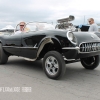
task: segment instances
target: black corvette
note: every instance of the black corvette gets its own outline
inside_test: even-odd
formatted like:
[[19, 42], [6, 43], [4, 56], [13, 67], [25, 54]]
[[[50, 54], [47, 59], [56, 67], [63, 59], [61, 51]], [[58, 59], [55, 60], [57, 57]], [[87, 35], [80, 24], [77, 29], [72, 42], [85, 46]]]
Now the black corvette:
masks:
[[66, 69], [65, 64], [74, 62], [79, 61], [80, 61], [84, 68], [89, 69], [95, 69], [99, 64], [100, 46], [100, 39], [96, 34], [88, 32], [75, 32], [64, 30], [55, 29], [52, 25], [45, 23], [28, 23], [24, 28], [28, 27], [26, 28], [29, 29], [25, 32], [18, 32], [18, 34], [17, 35], [18, 25], [17, 26], [14, 33], [12, 34], [4, 34], [0, 35], [0, 64], [4, 64], [7, 63], [8, 57], [14, 55], [23, 57], [27, 60], [35, 61], [43, 58], [43, 68], [45, 73], [49, 78], [53, 79], [57, 79], [61, 77], [65, 73]]

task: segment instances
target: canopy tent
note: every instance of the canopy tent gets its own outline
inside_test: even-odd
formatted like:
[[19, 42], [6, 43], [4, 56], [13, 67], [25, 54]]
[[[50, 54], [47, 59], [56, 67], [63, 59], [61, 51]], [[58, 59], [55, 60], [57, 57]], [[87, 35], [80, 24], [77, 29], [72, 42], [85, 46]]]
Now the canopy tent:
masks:
[[1, 33], [3, 31], [14, 31], [15, 28], [13, 26], [9, 25], [7, 25], [7, 26], [1, 29], [0, 28]]

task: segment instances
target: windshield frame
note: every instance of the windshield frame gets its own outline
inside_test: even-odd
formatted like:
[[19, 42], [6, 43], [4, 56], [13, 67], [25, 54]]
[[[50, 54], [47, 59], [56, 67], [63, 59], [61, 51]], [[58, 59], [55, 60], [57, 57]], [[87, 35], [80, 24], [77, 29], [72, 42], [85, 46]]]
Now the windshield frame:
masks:
[[[34, 31], [35, 32], [35, 31], [52, 30], [52, 29], [55, 29], [55, 26], [53, 26], [52, 24], [49, 23], [46, 23], [46, 22], [29, 22], [25, 25], [24, 30], [25, 28], [28, 28], [27, 25], [29, 25], [30, 24], [31, 25], [31, 24], [36, 24], [36, 28], [37, 28], [36, 30], [32, 30], [30, 29], [28, 32], [31, 32]], [[43, 29], [40, 29], [41, 26]], [[42, 27], [44, 25], [44, 27]], [[44, 24], [42, 25], [42, 24]], [[49, 27], [49, 26], [51, 26]], [[46, 25], [47, 25], [47, 26]]]

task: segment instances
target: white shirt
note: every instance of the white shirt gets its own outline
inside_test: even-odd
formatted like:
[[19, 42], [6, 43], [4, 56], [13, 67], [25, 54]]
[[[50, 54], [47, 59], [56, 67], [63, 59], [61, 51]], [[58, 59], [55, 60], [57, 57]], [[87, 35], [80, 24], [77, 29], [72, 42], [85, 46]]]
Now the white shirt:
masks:
[[98, 27], [97, 24], [93, 23], [92, 26], [91, 24], [88, 31], [91, 32], [97, 32], [98, 31]]

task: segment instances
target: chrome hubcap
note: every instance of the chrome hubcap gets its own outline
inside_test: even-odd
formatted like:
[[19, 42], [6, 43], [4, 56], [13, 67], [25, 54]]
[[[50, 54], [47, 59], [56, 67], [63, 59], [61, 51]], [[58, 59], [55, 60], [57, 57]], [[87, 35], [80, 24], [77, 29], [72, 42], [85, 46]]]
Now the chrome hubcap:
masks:
[[51, 56], [50, 56], [46, 59], [45, 64], [46, 71], [48, 72], [48, 74], [52, 75], [56, 75], [59, 69], [59, 65], [57, 59], [55, 57]]

